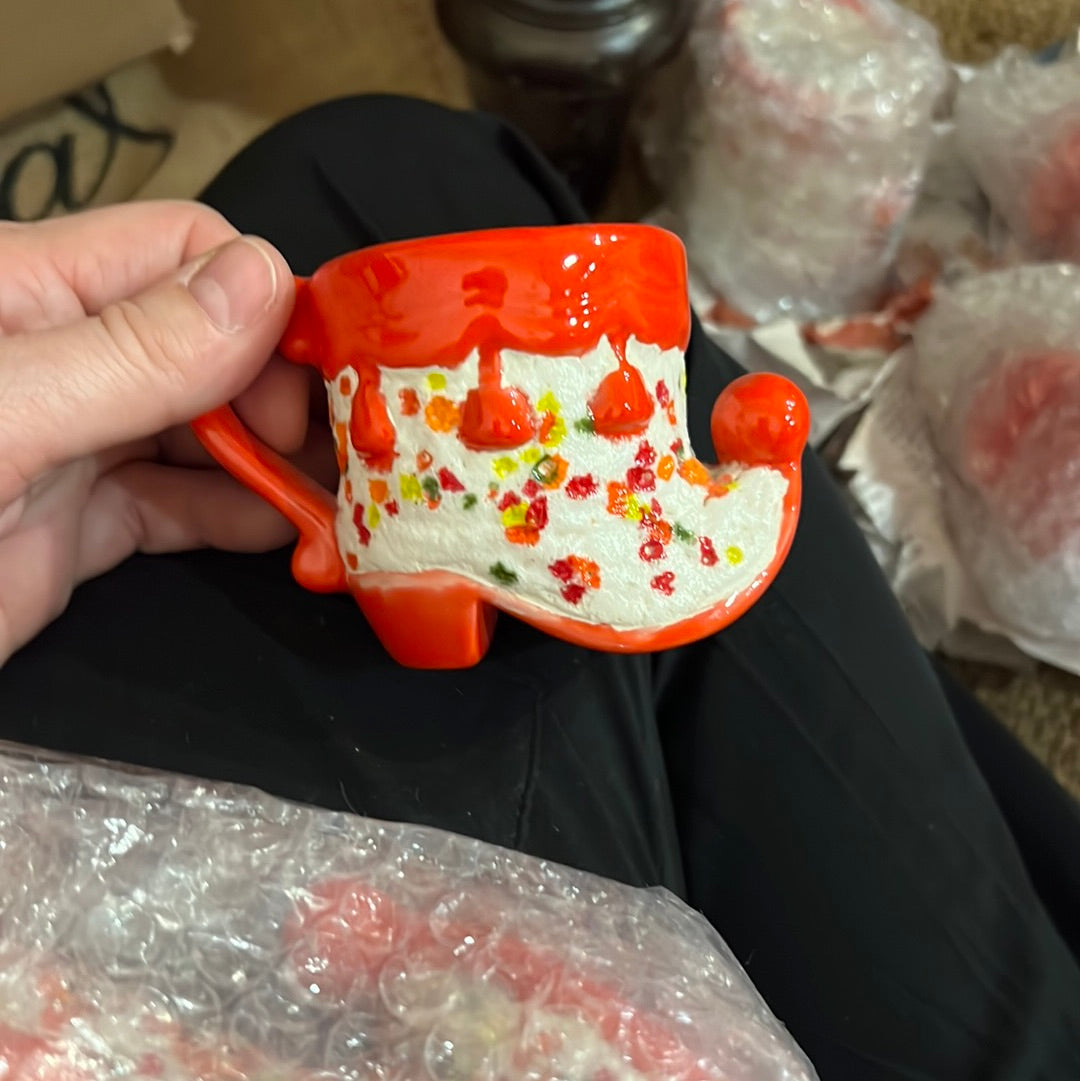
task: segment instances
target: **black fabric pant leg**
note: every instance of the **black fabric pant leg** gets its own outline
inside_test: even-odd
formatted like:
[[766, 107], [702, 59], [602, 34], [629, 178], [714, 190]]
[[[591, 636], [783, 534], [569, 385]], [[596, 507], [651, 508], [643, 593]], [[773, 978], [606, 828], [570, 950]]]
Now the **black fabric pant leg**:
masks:
[[[779, 1016], [786, 1020], [826, 1078], [1068, 1078], [1080, 1076], [1080, 971], [1035, 890], [1009, 828], [972, 756], [929, 660], [919, 649], [838, 492], [813, 454], [806, 457], [804, 511], [789, 560], [764, 599], [741, 620], [712, 639], [658, 658], [659, 713], [691, 900], [715, 921]], [[699, 336], [690, 351], [691, 436], [704, 447], [709, 405], [738, 367]]]
[[1035, 887], [1074, 955], [1080, 958], [1080, 803], [1073, 799], [1040, 762], [939, 663], [936, 669], [968, 747], [992, 791], [1005, 819], [1018, 844]]
[[520, 135], [486, 114], [457, 112], [417, 100], [375, 95], [328, 102], [285, 120], [240, 153], [206, 189], [201, 199], [222, 212], [240, 230], [261, 234], [280, 247], [297, 274], [311, 274], [323, 261], [366, 244], [449, 232], [585, 220], [581, 208], [556, 172]]

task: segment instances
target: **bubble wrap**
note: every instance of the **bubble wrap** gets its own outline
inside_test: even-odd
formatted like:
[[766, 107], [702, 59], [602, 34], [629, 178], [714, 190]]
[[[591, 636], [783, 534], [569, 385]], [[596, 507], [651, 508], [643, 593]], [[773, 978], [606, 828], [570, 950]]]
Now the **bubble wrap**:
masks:
[[915, 378], [938, 448], [947, 464], [943, 480], [951, 533], [988, 603], [1001, 622], [1026, 634], [1076, 643], [1080, 656], [1080, 267], [1060, 263], [1014, 268], [972, 278], [938, 295], [933, 307], [915, 329]]
[[1080, 261], [1080, 56], [1049, 65], [1041, 65], [1020, 49], [1009, 49], [959, 89], [955, 106], [956, 140], [966, 162], [1022, 252], [1027, 258]]
[[6, 1081], [102, 1081], [107, 1078], [350, 1081], [643, 1081], [813, 1081], [813, 1069], [768, 1009], [722, 941], [701, 918], [664, 891], [636, 890], [454, 835], [301, 808], [250, 790], [65, 760], [0, 744], [0, 1076]]
[[668, 196], [693, 263], [717, 294], [761, 323], [783, 315], [806, 321], [874, 308], [879, 299], [929, 156], [933, 110], [947, 83], [947, 67], [938, 49], [936, 33], [924, 20], [887, 0], [704, 0], [689, 41], [698, 83], [690, 106], [686, 147]]

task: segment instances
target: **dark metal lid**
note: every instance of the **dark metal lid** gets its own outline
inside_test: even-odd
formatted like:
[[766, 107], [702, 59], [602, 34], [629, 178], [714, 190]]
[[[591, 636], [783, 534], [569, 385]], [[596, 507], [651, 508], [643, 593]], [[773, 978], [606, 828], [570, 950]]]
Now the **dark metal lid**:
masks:
[[469, 63], [492, 75], [552, 84], [567, 83], [582, 87], [592, 84], [610, 89], [638, 78], [668, 56], [684, 35], [693, 0], [436, 0], [436, 10], [442, 31]]
[[490, 5], [499, 9], [509, 16], [529, 23], [561, 29], [584, 29], [599, 26], [628, 17], [635, 9], [643, 6], [640, 0], [486, 0]]

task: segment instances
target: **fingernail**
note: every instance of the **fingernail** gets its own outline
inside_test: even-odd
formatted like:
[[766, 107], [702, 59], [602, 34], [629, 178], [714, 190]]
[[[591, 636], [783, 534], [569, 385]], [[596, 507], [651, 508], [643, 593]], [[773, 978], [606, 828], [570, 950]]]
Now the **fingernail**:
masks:
[[276, 268], [268, 253], [256, 242], [247, 238], [238, 238], [219, 249], [188, 283], [190, 293], [212, 322], [224, 332], [236, 333], [253, 325], [268, 311], [276, 295], [277, 283]]

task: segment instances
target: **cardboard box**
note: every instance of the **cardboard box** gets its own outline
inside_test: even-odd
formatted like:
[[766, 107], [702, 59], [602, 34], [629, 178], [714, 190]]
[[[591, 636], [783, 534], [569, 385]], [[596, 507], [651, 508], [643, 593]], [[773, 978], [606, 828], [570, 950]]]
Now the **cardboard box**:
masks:
[[83, 88], [127, 64], [166, 47], [181, 51], [191, 40], [191, 26], [176, 0], [4, 0], [0, 49], [0, 121], [5, 121], [37, 106]]

